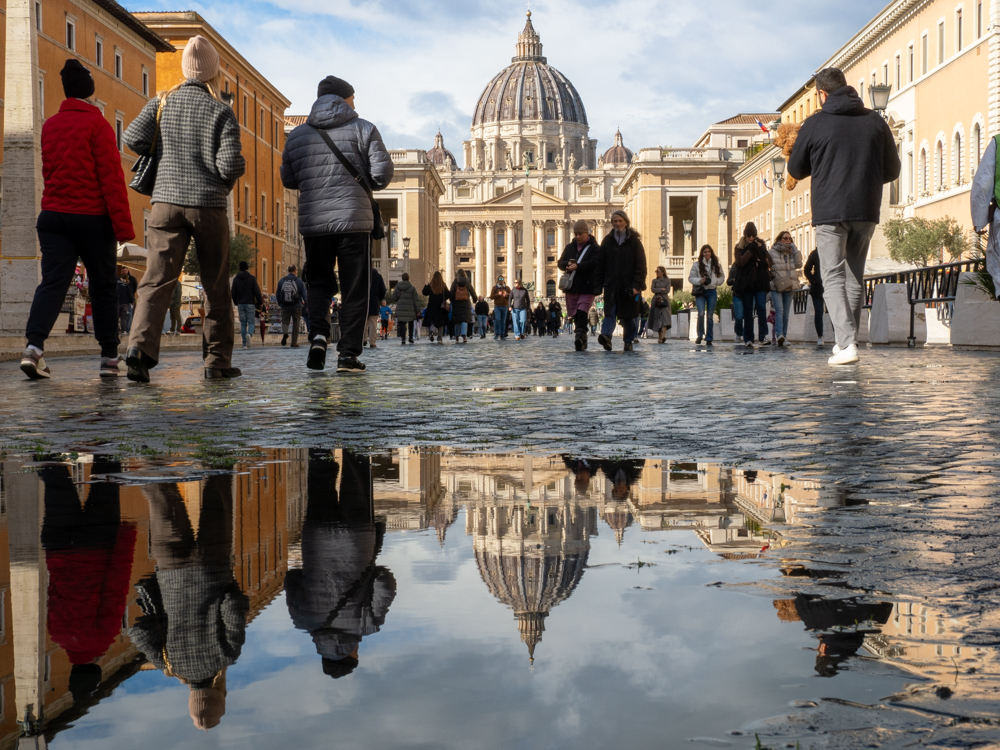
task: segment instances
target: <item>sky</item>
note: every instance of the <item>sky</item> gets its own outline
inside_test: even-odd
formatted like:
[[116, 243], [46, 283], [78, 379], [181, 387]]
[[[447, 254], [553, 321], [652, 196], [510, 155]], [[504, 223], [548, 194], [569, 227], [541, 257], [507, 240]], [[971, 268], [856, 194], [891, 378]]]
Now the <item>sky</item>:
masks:
[[[882, 0], [772, 0], [768, 4], [746, 0], [536, 0], [529, 5], [549, 63], [570, 79], [582, 97], [598, 149], [610, 148], [616, 128], [620, 127], [628, 148], [691, 146], [708, 125], [741, 112], [771, 112], [800, 87], [818, 67], [885, 6]], [[239, 0], [195, 1], [181, 7], [177, 0], [148, 0], [130, 10], [197, 10], [292, 102], [288, 114], [308, 113], [319, 80], [331, 73], [350, 82], [356, 90], [356, 102], [360, 115], [376, 124], [389, 148], [430, 148], [438, 128], [461, 163], [461, 141], [468, 139], [472, 113], [485, 85], [510, 63], [518, 33], [524, 28], [527, 3], [466, 0]]]

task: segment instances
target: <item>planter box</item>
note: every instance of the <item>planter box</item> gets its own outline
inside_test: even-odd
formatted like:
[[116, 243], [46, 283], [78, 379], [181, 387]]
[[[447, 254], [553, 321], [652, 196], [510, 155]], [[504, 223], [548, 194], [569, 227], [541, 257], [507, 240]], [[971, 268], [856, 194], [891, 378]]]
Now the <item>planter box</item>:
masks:
[[721, 319], [715, 322], [714, 341], [719, 342], [732, 342], [734, 338], [734, 322], [731, 310], [720, 310]]
[[690, 325], [690, 317], [688, 311], [681, 311], [675, 317], [676, 321], [672, 330], [676, 330], [675, 338], [683, 340], [689, 339]]
[[[869, 341], [873, 344], [906, 344], [909, 338], [910, 326], [910, 307], [906, 284], [879, 284], [875, 286], [869, 324]], [[927, 336], [923, 304], [915, 305], [914, 336], [918, 342], [925, 342]]]
[[[791, 314], [789, 323], [788, 340], [792, 342], [807, 343], [815, 343], [817, 338], [814, 316], [814, 300], [810, 294], [807, 301], [807, 308], [805, 314]], [[829, 314], [824, 312], [824, 339], [831, 341], [835, 338], [832, 323]]]
[[[926, 344], [942, 344], [947, 345], [951, 343], [951, 322], [950, 318], [943, 320], [938, 317], [939, 308], [926, 307], [924, 311], [924, 320], [926, 328]], [[920, 312], [916, 316], [920, 319]]]
[[988, 295], [978, 288], [970, 286], [966, 283], [975, 277], [970, 273], [962, 273], [958, 288], [951, 323], [951, 345], [956, 346], [1000, 346], [1000, 302], [990, 299]]

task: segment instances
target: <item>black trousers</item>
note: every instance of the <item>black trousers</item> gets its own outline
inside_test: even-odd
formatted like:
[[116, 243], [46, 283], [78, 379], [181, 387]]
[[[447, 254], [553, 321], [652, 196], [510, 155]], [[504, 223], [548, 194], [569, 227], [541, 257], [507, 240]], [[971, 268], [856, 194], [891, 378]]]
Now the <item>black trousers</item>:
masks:
[[371, 241], [369, 232], [312, 236], [304, 238], [306, 261], [306, 281], [309, 292], [307, 297], [310, 325], [309, 341], [318, 336], [331, 340], [330, 307], [333, 296], [341, 291], [340, 326], [341, 335], [336, 348], [341, 356], [360, 356], [368, 313], [371, 272]]
[[35, 291], [26, 328], [27, 343], [43, 350], [45, 342], [58, 319], [79, 259], [83, 261], [89, 276], [89, 292], [93, 313], [95, 334], [104, 358], [117, 357], [119, 347], [116, 268], [117, 260], [117, 244], [110, 218], [106, 216], [93, 216], [41, 211], [36, 226], [42, 254], [41, 261], [42, 280]]
[[409, 341], [413, 342], [414, 321], [401, 322], [397, 320], [397, 333], [400, 338], [405, 340], [408, 333]]
[[[44, 465], [37, 472], [44, 486], [44, 517], [41, 534], [42, 545], [49, 551], [58, 551], [80, 549], [111, 549], [115, 546], [121, 521], [118, 484], [111, 482], [95, 482], [91, 484], [85, 505], [81, 505], [79, 496], [68, 467], [64, 465]], [[98, 467], [95, 462], [94, 471], [121, 471], [120, 464]]]

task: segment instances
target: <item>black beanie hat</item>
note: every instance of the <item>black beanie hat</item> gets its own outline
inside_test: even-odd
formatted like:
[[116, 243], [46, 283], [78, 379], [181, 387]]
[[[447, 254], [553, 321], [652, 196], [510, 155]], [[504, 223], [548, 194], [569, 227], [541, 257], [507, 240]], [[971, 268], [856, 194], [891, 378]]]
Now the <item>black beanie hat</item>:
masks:
[[95, 93], [95, 84], [90, 71], [75, 59], [68, 59], [60, 73], [65, 96], [69, 98], [87, 99]]
[[102, 670], [100, 666], [92, 663], [78, 664], [72, 666], [69, 681], [69, 689], [74, 701], [78, 703], [88, 699], [95, 693], [100, 686], [102, 679]]
[[321, 97], [325, 95], [336, 95], [346, 100], [348, 98], [354, 95], [355, 91], [353, 87], [345, 81], [334, 76], [328, 76], [318, 84], [317, 96]]

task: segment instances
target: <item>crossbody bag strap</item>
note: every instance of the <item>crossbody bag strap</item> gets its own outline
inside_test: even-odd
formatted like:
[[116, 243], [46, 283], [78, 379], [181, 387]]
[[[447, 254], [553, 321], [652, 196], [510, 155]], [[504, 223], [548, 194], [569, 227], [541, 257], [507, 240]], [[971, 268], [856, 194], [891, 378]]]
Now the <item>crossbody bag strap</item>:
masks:
[[347, 170], [356, 182], [363, 188], [370, 199], [375, 200], [371, 190], [358, 170], [350, 162], [335, 144], [326, 131], [319, 128], [314, 128], [318, 133], [335, 156]]
[[159, 134], [162, 112], [165, 106], [165, 97], [161, 99], [158, 99], [157, 111], [155, 120], [154, 133], [151, 140], [151, 145], [149, 151], [149, 155], [152, 156], [155, 154], [156, 146]]

